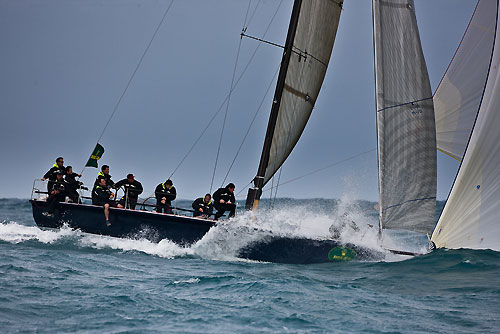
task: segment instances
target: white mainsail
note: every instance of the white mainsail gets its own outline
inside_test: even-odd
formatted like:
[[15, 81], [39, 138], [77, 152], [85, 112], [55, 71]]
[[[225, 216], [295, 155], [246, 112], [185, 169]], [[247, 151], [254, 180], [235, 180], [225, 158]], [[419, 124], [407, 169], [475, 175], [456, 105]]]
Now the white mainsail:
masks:
[[436, 121], [436, 137], [438, 150], [461, 161], [467, 145], [481, 100], [486, 82], [495, 34], [496, 18], [496, 0], [479, 0], [473, 15], [461, 42], [451, 62], [434, 95], [434, 105]]
[[379, 180], [379, 210], [380, 228], [392, 228], [410, 230], [420, 232], [431, 232], [434, 225], [436, 190], [436, 151], [434, 111], [429, 79], [420, 41], [413, 0], [373, 0], [376, 94]]
[[343, 1], [325, 0], [306, 0], [301, 2], [297, 26], [293, 43], [293, 51], [287, 71], [279, 109], [269, 154], [269, 160], [264, 177], [264, 184], [267, 183], [288, 157], [301, 135], [310, 116], [324, 79], [331, 54], [339, 22]]
[[[463, 160], [445, 207], [432, 236], [432, 240], [437, 247], [456, 248], [491, 249], [500, 251], [500, 112], [500, 74], [499, 70], [500, 60], [500, 38], [498, 20], [500, 13], [498, 1], [494, 1], [495, 8], [491, 9], [495, 14], [495, 39], [488, 49], [493, 52], [489, 66], [489, 70], [482, 100]], [[492, 5], [482, 0], [480, 5]], [[480, 81], [474, 84], [480, 85]]]

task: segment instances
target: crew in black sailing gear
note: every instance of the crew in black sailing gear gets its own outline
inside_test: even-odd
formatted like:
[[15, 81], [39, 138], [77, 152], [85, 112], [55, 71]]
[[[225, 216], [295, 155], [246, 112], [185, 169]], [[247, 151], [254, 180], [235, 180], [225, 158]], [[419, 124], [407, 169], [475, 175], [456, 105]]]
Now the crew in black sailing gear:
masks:
[[42, 213], [46, 216], [53, 216], [54, 210], [58, 203], [64, 201], [67, 194], [67, 184], [63, 181], [64, 171], [59, 170], [55, 173], [56, 177], [56, 181], [52, 181], [51, 187], [49, 190], [49, 196], [47, 200], [47, 213]]
[[56, 173], [59, 171], [65, 171], [65, 167], [63, 165], [65, 160], [61, 157], [56, 158], [56, 162], [50, 169], [43, 177], [41, 180], [44, 181], [48, 179], [47, 189], [49, 193], [50, 192], [54, 183], [56, 180]]
[[109, 218], [109, 207], [115, 207], [116, 205], [115, 201], [112, 200], [114, 195], [106, 184], [106, 181], [104, 177], [99, 179], [99, 184], [93, 189], [92, 194], [92, 204], [99, 206], [104, 206], [104, 212], [106, 220], [106, 224], [110, 227]]
[[121, 180], [114, 185], [115, 188], [118, 189], [123, 186], [124, 190], [124, 196], [120, 200], [117, 207], [124, 208], [129, 208], [133, 210], [135, 209], [138, 198], [139, 195], [143, 192], [143, 188], [141, 183], [134, 179], [134, 174], [128, 174], [126, 179]]
[[211, 200], [211, 196], [210, 194], [206, 194], [203, 198], [201, 197], [196, 199], [192, 204], [192, 208], [194, 209], [193, 216], [196, 217], [200, 216], [203, 218], [208, 218], [213, 212], [213, 201]]
[[175, 200], [176, 196], [176, 189], [173, 185], [173, 182], [169, 179], [163, 183], [161, 183], [156, 187], [155, 192], [155, 196], [157, 201], [156, 206], [156, 212], [161, 213], [163, 212], [171, 214], [172, 213], [171, 201]]
[[103, 165], [101, 168], [101, 172], [99, 172], [97, 177], [94, 183], [93, 189], [94, 191], [95, 187], [99, 185], [100, 179], [100, 178], [104, 178], [106, 182], [106, 184], [109, 188], [113, 188], [114, 187], [114, 183], [111, 179], [111, 175], [109, 173], [109, 166], [107, 165]]
[[236, 209], [236, 202], [234, 194], [235, 186], [233, 183], [229, 183], [225, 188], [219, 188], [213, 195], [214, 202], [214, 206], [217, 211], [215, 215], [215, 221], [223, 215], [224, 215], [225, 211], [230, 211], [229, 218], [234, 217]]
[[86, 188], [81, 186], [84, 184], [76, 179], [76, 177], [81, 177], [81, 174], [74, 173], [72, 170], [72, 166], [67, 166], [65, 169], [65, 175], [64, 179], [67, 184], [67, 195], [73, 203], [80, 203], [79, 196], [77, 189], [84, 189], [89, 190]]

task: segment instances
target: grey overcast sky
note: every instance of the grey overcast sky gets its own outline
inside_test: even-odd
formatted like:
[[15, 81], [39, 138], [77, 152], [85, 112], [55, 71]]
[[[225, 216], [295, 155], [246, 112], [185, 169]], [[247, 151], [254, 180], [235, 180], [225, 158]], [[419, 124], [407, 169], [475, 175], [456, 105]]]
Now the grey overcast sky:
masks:
[[[33, 180], [42, 177], [60, 154], [79, 173], [88, 158], [104, 126], [171, 0], [0, 0], [0, 197], [29, 197]], [[148, 193], [169, 176], [219, 107], [228, 93], [248, 0], [175, 0], [114, 117], [100, 142], [106, 149], [100, 164], [109, 164], [114, 179], [119, 180], [132, 171]], [[346, 0], [326, 79], [310, 120], [300, 141], [284, 166], [281, 178], [283, 182], [376, 147], [372, 34], [371, 0]], [[464, 32], [476, 4], [476, 0], [415, 0], [419, 29], [433, 90], [439, 82]], [[245, 132], [279, 64], [282, 50], [269, 45], [261, 45], [232, 96], [214, 186], [220, 186]], [[376, 151], [280, 187], [278, 196], [300, 198], [338, 198], [347, 195], [360, 199], [378, 200]], [[197, 146], [172, 178], [180, 198], [190, 199], [200, 196], [209, 190], [223, 117], [223, 110]], [[238, 192], [252, 179], [256, 172], [274, 88], [274, 83], [227, 180], [236, 183]], [[280, 45], [284, 43], [293, 0], [262, 0], [247, 30], [249, 35], [262, 36], [276, 9], [277, 13], [265, 38]], [[438, 153], [438, 199], [445, 199], [455, 176], [458, 162]], [[243, 38], [237, 70], [238, 77], [259, 43]], [[86, 168], [82, 181], [91, 184], [99, 170]], [[250, 2], [253, 11], [258, 0]], [[244, 198], [245, 189], [238, 198]]]

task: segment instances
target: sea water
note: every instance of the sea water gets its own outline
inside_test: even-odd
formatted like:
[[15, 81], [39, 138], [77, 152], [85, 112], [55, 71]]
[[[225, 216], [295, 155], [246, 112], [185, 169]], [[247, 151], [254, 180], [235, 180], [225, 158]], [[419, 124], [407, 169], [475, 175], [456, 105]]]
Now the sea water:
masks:
[[[237, 227], [250, 223], [297, 236], [320, 236], [341, 219], [357, 222], [358, 232], [347, 228], [342, 232], [342, 239], [376, 248], [376, 215], [372, 208], [375, 203], [361, 201], [329, 200], [281, 200], [273, 210], [264, 210], [258, 218], [241, 214], [232, 222], [223, 223], [213, 229], [201, 240], [190, 247], [180, 247], [166, 240], [156, 244], [145, 240], [122, 239], [86, 234], [67, 228], [59, 230], [41, 230], [34, 224], [28, 200], [0, 199], [0, 333], [289, 333], [500, 333], [500, 253], [492, 251], [454, 250], [441, 250], [415, 257], [387, 255], [383, 261], [369, 262], [358, 261], [307, 265], [290, 265], [245, 261], [236, 257], [238, 249], [252, 240]], [[425, 242], [410, 235], [400, 235], [384, 241], [395, 246], [425, 251]]]

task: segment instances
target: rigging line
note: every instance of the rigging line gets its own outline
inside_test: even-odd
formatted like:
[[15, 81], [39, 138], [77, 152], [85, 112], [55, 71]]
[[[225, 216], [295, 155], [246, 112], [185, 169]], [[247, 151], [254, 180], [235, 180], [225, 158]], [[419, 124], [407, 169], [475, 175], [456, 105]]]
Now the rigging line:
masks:
[[273, 192], [272, 190], [274, 186], [274, 181], [275, 175], [273, 175], [272, 179], [270, 195], [269, 202], [269, 209], [272, 209], [272, 198]]
[[98, 142], [99, 142], [103, 135], [110, 122], [117, 110], [121, 102], [131, 83], [143, 60], [159, 30], [174, 1], [175, 0], [171, 0], [171, 1], [164, 14], [154, 33], [142, 55], [126, 86], [118, 101], [115, 106], [113, 111], [99, 137]]
[[[175, 0], [171, 0], [171, 1], [166, 10], [161, 20], [155, 30], [152, 37], [149, 42], [140, 59], [129, 80], [127, 84], [115, 106], [109, 118], [98, 139], [97, 144], [101, 140], [103, 136], [105, 131], [110, 123], [111, 120], [115, 114], [134, 77], [140, 66], [144, 58], [164, 21], [166, 16], [170, 10], [170, 9], [174, 1]], [[80, 174], [82, 174], [85, 168], [84, 166]]]
[[261, 0], [259, 0], [251, 15], [249, 21], [248, 19], [248, 23], [245, 24], [245, 28], [248, 27], [253, 19], [254, 16], [261, 2]]
[[[223, 136], [229, 108], [232, 90], [233, 90], [234, 82], [235, 77], [241, 49], [242, 38], [240, 38], [238, 46], [236, 58], [233, 70], [232, 78], [227, 102], [220, 136], [217, 151], [211, 182], [210, 189], [209, 193], [212, 193], [213, 184], [217, 168]], [[250, 0], [249, 2], [245, 16], [245, 20], [243, 25], [243, 29], [244, 29], [248, 15], [249, 10], [251, 2]]]
[[[273, 203], [277, 202], [276, 201], [277, 196], [278, 188], [280, 184], [280, 182], [283, 166], [282, 167], [281, 165], [280, 170], [278, 177], [276, 188], [275, 190]], [[274, 208], [274, 203], [273, 206]]]
[[257, 111], [256, 111], [250, 124], [238, 149], [234, 158], [226, 174], [221, 186], [222, 187], [226, 180], [234, 164], [249, 133], [256, 119], [269, 92], [269, 91], [273, 84], [279, 71], [279, 65], [277, 69], [275, 72], [271, 81], [268, 86], [264, 95], [258, 107]]
[[245, 16], [243, 27], [244, 28], [245, 28], [248, 16], [249, 10], [251, 5], [251, 1], [253, 0], [249, 0], [248, 6], [247, 9]]
[[251, 185], [253, 181], [252, 179], [248, 184], [243, 187], [242, 188], [235, 196], [236, 197], [238, 197], [241, 193], [242, 192], [247, 189], [247, 187]]
[[[189, 155], [194, 148], [201, 139], [213, 121], [221, 110], [228, 99], [228, 94], [207, 125], [195, 142], [193, 144], [181, 161], [177, 166], [172, 173], [169, 178], [171, 178], [182, 164]], [[246, 72], [250, 64], [253, 60], [261, 44], [258, 44], [251, 56], [245, 67], [235, 83], [231, 92], [234, 90]], [[263, 35], [265, 37], [281, 6], [283, 0], [281, 0], [277, 7], [275, 12], [272, 17]]]
[[[310, 172], [303, 175], [287, 181], [283, 183], [280, 184], [282, 185], [286, 185], [284, 184], [290, 183], [305, 177], [319, 172], [332, 167], [351, 160], [372, 152], [376, 150], [376, 148], [374, 148], [367, 151], [354, 155], [326, 166], [315, 170]], [[270, 188], [263, 190], [263, 192], [271, 190]]]

